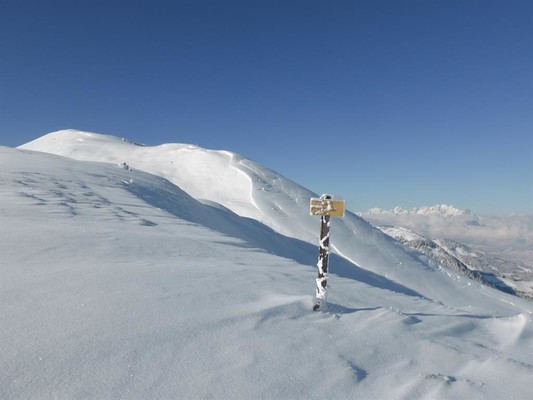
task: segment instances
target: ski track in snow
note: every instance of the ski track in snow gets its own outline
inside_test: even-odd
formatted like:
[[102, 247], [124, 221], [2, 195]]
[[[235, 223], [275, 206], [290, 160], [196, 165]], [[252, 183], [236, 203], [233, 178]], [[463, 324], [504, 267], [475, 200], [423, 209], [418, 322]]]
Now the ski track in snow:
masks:
[[[332, 239], [340, 255], [347, 252], [346, 259], [331, 255], [328, 310], [312, 313], [317, 245], [286, 235], [318, 224], [294, 195], [278, 196], [288, 190], [303, 194], [287, 180], [268, 187], [277, 176], [237, 159], [225, 158], [227, 168], [238, 169], [239, 188], [245, 188], [241, 167], [250, 179], [254, 208], [264, 213], [270, 203], [293, 214], [300, 207], [298, 225], [289, 219], [282, 236], [271, 227], [281, 223], [269, 214], [262, 215], [273, 226], [267, 226], [224, 209], [201, 203], [164, 179], [136, 170], [134, 156], [116, 158], [133, 166], [133, 172], [110, 164], [76, 161], [52, 155], [0, 148], [0, 246], [2, 279], [0, 283], [0, 398], [27, 398], [278, 399], [349, 399], [477, 399], [528, 398], [533, 368], [533, 324], [531, 303], [479, 285], [465, 286], [403, 251], [401, 247], [352, 216], [332, 227]], [[88, 133], [75, 133], [72, 141], [86, 145], [98, 143], [112, 153], [115, 140]], [[65, 152], [65, 138], [57, 138], [55, 151]], [[358, 253], [357, 266], [347, 261]], [[347, 253], [348, 243], [356, 250]], [[403, 276], [404, 286], [395, 278]]]

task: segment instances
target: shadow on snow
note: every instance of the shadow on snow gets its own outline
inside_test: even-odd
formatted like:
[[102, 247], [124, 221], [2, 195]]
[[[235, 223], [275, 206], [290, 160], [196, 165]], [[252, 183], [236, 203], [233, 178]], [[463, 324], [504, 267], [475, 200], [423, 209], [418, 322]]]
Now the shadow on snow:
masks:
[[[277, 256], [291, 259], [301, 264], [312, 266], [316, 265], [318, 254], [317, 247], [304, 241], [282, 235], [265, 225], [253, 219], [242, 217], [221, 206], [204, 204], [193, 198], [177, 186], [163, 178], [153, 177], [158, 180], [157, 186], [152, 179], [149, 184], [138, 183], [130, 184], [125, 184], [125, 188], [130, 192], [152, 206], [163, 210], [173, 215], [190, 222], [196, 223], [229, 236], [243, 240], [251, 246], [259, 248]], [[411, 296], [424, 297], [411, 289], [365, 269], [335, 254], [330, 254], [330, 273], [345, 278], [356, 280], [371, 286]], [[339, 312], [348, 313], [358, 310], [343, 309]]]

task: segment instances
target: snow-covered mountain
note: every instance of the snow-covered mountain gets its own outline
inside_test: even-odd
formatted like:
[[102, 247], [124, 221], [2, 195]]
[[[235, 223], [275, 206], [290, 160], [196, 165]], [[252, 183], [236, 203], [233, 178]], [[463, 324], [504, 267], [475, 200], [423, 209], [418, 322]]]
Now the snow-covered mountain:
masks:
[[[478, 216], [470, 210], [460, 210], [450, 205], [437, 205], [430, 207], [420, 207], [407, 211], [399, 207], [389, 210], [385, 210], [374, 208], [358, 214], [391, 236], [400, 240], [405, 244], [422, 252], [427, 255], [433, 254], [437, 260], [447, 259], [449, 265], [456, 265], [455, 270], [468, 269], [467, 274], [476, 274], [480, 280], [506, 291], [528, 298], [533, 298], [533, 216], [528, 215], [490, 216]], [[436, 256], [435, 247], [438, 251]]]
[[533, 304], [463, 277], [400, 244], [352, 213], [332, 224], [328, 312], [310, 312], [314, 291], [319, 221], [308, 213], [311, 192], [280, 175], [237, 154], [178, 144], [149, 147], [108, 136], [76, 131], [62, 131], [45, 136], [18, 149], [0, 148], [0, 297], [1, 398], [148, 398], [317, 399], [321, 398], [472, 399], [527, 398], [533, 365]]
[[425, 238], [403, 227], [398, 228], [386, 226], [378, 228], [390, 236], [398, 240], [408, 247], [416, 250], [425, 255], [433, 261], [475, 281], [524, 298], [533, 299], [533, 269], [526, 266], [519, 262], [512, 262], [498, 258], [454, 241], [447, 239], [433, 240]]
[[453, 217], [466, 216], [470, 217], [474, 220], [478, 219], [478, 217], [472, 213], [472, 211], [468, 209], [464, 210], [460, 210], [452, 205], [438, 204], [439, 205], [431, 206], [417, 207], [409, 210], [404, 209], [398, 206], [390, 210], [386, 210], [379, 208], [372, 208], [364, 213], [358, 213], [358, 215], [426, 215], [453, 216]]
[[460, 243], [448, 239], [434, 240], [434, 242], [448, 253], [466, 265], [471, 270], [480, 271], [486, 279], [491, 280], [493, 284], [506, 290], [510, 288], [518, 295], [528, 298], [533, 299], [533, 267], [530, 267], [520, 262], [510, 261], [494, 256]]
[[388, 226], [406, 228], [430, 240], [449, 239], [510, 261], [521, 263], [533, 268], [533, 215], [478, 216], [470, 210], [459, 210], [453, 206], [443, 205], [437, 205], [430, 207], [421, 207], [406, 211], [399, 207], [392, 210], [371, 209], [357, 214], [376, 226]]

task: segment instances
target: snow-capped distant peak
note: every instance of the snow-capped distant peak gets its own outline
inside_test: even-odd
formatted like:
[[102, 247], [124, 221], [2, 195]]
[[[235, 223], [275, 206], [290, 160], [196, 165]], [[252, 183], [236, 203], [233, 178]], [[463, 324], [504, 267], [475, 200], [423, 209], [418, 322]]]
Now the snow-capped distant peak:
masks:
[[471, 210], [467, 209], [463, 210], [459, 209], [452, 205], [440, 204], [436, 204], [438, 205], [430, 206], [416, 207], [409, 210], [404, 209], [398, 206], [393, 208], [392, 210], [386, 210], [379, 208], [372, 208], [367, 211], [359, 214], [363, 215], [426, 215], [455, 216], [472, 216], [473, 214]]
[[410, 211], [416, 214], [426, 215], [435, 214], [447, 216], [453, 216], [472, 215], [472, 211], [468, 209], [462, 210], [457, 208], [452, 205], [441, 204], [430, 207], [426, 207], [416, 208]]

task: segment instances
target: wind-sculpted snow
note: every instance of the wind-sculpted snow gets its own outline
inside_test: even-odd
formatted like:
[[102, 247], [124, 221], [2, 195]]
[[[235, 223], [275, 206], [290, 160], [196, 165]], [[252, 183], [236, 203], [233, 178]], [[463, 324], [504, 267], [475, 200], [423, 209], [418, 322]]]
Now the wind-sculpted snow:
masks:
[[[43, 153], [0, 148], [0, 387], [1, 399], [101, 398], [140, 399], [274, 399], [479, 399], [528, 398], [533, 370], [533, 325], [531, 303], [486, 288], [464, 287], [472, 306], [454, 307], [414, 291], [428, 282], [412, 273], [410, 285], [405, 287], [383, 275], [360, 268], [337, 256], [331, 260], [333, 270], [328, 312], [311, 313], [315, 277], [316, 245], [282, 235], [258, 221], [243, 217], [212, 201], [199, 201], [166, 179], [137, 170], [132, 160], [125, 160], [132, 170], [111, 164], [82, 162]], [[370, 236], [355, 245], [374, 244], [361, 258], [379, 265], [381, 259], [371, 260], [371, 252], [400, 254], [393, 241], [376, 234], [359, 218], [340, 226]], [[294, 189], [290, 182], [281, 180], [270, 191]], [[431, 271], [434, 280], [463, 283]], [[452, 288], [447, 297], [456, 296], [460, 289], [438, 285], [439, 289]], [[421, 262], [404, 268], [418, 268]], [[254, 199], [257, 210], [263, 205]], [[292, 204], [279, 202], [286, 209]], [[406, 253], [405, 262], [413, 258]]]

